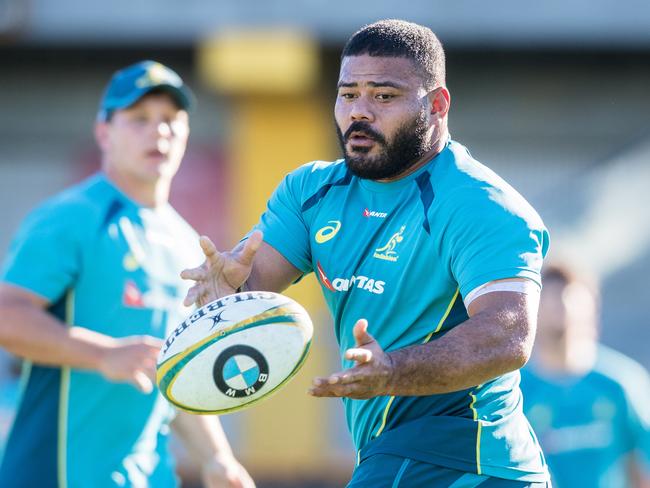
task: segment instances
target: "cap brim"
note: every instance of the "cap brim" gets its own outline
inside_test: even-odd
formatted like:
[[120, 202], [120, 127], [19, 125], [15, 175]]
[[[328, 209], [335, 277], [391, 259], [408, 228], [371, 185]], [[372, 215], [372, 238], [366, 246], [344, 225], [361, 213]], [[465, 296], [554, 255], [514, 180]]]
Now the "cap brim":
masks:
[[141, 95], [131, 103], [134, 103], [148, 93], [155, 90], [161, 90], [171, 95], [180, 107], [185, 110], [190, 111], [195, 107], [196, 100], [191, 90], [184, 85], [177, 86], [166, 84], [162, 84], [149, 87], [143, 91]]
[[133, 105], [146, 95], [154, 91], [162, 91], [169, 94], [181, 109], [188, 111], [192, 111], [196, 103], [196, 99], [191, 90], [185, 85], [177, 86], [169, 84], [157, 84], [133, 91], [126, 97], [111, 100], [104, 104], [98, 115], [99, 120], [106, 120], [109, 114], [117, 110], [121, 110], [126, 109]]

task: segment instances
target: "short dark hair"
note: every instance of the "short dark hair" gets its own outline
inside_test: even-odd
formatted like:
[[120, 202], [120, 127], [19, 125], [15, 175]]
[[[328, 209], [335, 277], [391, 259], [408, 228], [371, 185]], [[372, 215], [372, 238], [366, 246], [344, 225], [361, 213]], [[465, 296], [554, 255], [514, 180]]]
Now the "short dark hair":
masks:
[[577, 283], [581, 284], [588, 288], [591, 293], [596, 299], [600, 298], [599, 288], [600, 288], [598, 279], [593, 272], [573, 263], [566, 261], [555, 260], [544, 264], [542, 270], [542, 283], [555, 282], [559, 283], [563, 286], [565, 286]]
[[443, 47], [436, 35], [429, 28], [413, 23], [401, 20], [388, 19], [364, 26], [351, 37], [345, 45], [341, 55], [341, 59], [350, 56], [362, 55], [396, 57], [404, 57], [412, 60], [423, 74], [427, 90], [445, 84], [445, 55]]

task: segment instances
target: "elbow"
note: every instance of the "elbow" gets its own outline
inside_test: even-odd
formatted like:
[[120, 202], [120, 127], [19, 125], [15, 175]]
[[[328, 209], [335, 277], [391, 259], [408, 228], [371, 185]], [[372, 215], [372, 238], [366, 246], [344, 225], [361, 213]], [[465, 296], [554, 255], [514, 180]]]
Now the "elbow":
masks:
[[482, 338], [482, 347], [489, 347], [489, 355], [495, 376], [508, 373], [522, 368], [528, 361], [531, 355], [535, 336], [536, 324], [536, 308], [533, 303], [528, 303], [526, 295], [510, 294], [505, 301], [497, 301], [490, 307], [484, 304], [485, 310], [476, 310], [472, 318], [484, 324], [485, 333]]
[[528, 362], [530, 355], [526, 350], [520, 347], [516, 347], [506, 350], [500, 357], [498, 370], [498, 375], [505, 374], [522, 368]]
[[29, 340], [33, 340], [26, 331], [26, 327], [21, 326], [27, 319], [25, 315], [25, 308], [22, 304], [10, 300], [6, 300], [0, 295], [0, 348], [14, 355], [20, 356], [18, 351], [20, 344]]
[[510, 371], [518, 370], [525, 366], [530, 358], [531, 354], [531, 348], [525, 347], [520, 347], [512, 353], [510, 359], [511, 367]]
[[15, 355], [14, 346], [16, 339], [16, 321], [14, 320], [15, 312], [12, 307], [0, 306], [0, 348], [5, 350]]
[[522, 333], [514, 338], [507, 349], [506, 357], [510, 372], [524, 367], [531, 357], [534, 341], [534, 332], [530, 333], [530, 328], [526, 326], [527, 327], [521, 327]]
[[7, 342], [11, 328], [8, 324], [11, 322], [10, 318], [12, 314], [11, 308], [0, 304], [0, 347], [5, 348], [5, 343]]
[[535, 337], [535, 323], [524, 319], [518, 318], [511, 321], [507, 326], [502, 329], [505, 333], [500, 336], [501, 352], [500, 356], [502, 368], [504, 373], [514, 371], [519, 369], [526, 365], [531, 356]]

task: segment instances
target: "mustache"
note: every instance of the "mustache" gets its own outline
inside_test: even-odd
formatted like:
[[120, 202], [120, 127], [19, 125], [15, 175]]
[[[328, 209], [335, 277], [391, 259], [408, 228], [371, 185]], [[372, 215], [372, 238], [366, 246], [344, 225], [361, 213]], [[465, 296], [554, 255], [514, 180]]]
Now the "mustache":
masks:
[[369, 138], [381, 143], [385, 144], [386, 140], [384, 136], [380, 133], [372, 128], [367, 122], [356, 121], [352, 123], [346, 131], [343, 136], [344, 141], [347, 142], [351, 136], [352, 132], [358, 132], [362, 133]]

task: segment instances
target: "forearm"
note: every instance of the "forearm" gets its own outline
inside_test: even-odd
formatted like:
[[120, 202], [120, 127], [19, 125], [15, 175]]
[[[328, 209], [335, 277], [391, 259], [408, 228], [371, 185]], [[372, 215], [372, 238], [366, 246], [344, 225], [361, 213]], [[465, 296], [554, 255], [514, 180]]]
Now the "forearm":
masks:
[[634, 488], [650, 488], [650, 474], [647, 468], [647, 464], [640, 459], [641, 454], [638, 452], [633, 452], [627, 455], [626, 465], [631, 486]]
[[84, 369], [98, 370], [105, 350], [112, 345], [113, 339], [107, 336], [79, 327], [69, 327], [52, 316], [44, 310], [29, 304], [3, 304], [0, 308], [0, 345], [13, 354], [41, 364], [52, 365], [61, 365]]
[[243, 287], [244, 290], [258, 290], [269, 291], [280, 293], [286, 289], [300, 277], [302, 273], [295, 267], [283, 256], [279, 252], [269, 245], [264, 243], [257, 252], [250, 274]]
[[[517, 313], [504, 312], [486, 313], [478, 314], [453, 329], [440, 338], [431, 342], [390, 352], [388, 355], [392, 364], [392, 376], [389, 382], [387, 395], [425, 395], [445, 393], [464, 389], [484, 383], [498, 376], [522, 367], [527, 360], [531, 350], [534, 333], [527, 327], [521, 327], [519, 323], [520, 318]], [[501, 326], [495, 327], [495, 322]]]
[[194, 415], [179, 411], [172, 423], [172, 427], [183, 443], [186, 448], [195, 458], [199, 463], [203, 464], [208, 462], [216, 457], [233, 457], [231, 448], [218, 417], [207, 415]]

